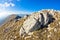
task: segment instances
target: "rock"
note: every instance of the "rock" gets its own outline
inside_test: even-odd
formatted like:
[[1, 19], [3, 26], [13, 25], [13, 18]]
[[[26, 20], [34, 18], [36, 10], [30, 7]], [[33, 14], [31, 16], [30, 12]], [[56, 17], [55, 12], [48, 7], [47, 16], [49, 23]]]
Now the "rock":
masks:
[[20, 30], [20, 34], [21, 36], [29, 33], [37, 30], [41, 28], [43, 28], [43, 26], [47, 26], [49, 23], [53, 21], [53, 15], [48, 13], [48, 12], [43, 13], [45, 12], [38, 12], [33, 14], [32, 14], [27, 18], [29, 19], [25, 19], [27, 20], [23, 23], [23, 25]]

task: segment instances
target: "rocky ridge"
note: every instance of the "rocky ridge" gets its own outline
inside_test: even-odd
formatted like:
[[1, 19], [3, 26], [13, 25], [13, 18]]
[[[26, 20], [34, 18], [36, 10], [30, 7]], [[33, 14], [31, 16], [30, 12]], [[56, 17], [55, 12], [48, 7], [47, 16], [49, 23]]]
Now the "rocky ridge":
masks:
[[[35, 12], [32, 14], [28, 16], [26, 16], [22, 18], [19, 19], [21, 20], [15, 21], [15, 19], [13, 19], [13, 20], [8, 22], [0, 27], [0, 40], [60, 40], [60, 11], [52, 10], [48, 9], [50, 10], [45, 9], [47, 10], [43, 10], [36, 12]], [[41, 18], [41, 14], [43, 14], [43, 18]], [[23, 27], [25, 30], [25, 31], [21, 28]], [[48, 16], [48, 14], [51, 15], [53, 16]], [[22, 34], [23, 32], [23, 36], [20, 35]], [[54, 19], [53, 21], [51, 20]], [[22, 33], [20, 32], [22, 31]], [[46, 17], [46, 15], [47, 15], [47, 16]], [[42, 20], [43, 20], [43, 21], [42, 22]], [[40, 23], [39, 24], [39, 22], [40, 22]], [[46, 27], [46, 25], [47, 25], [47, 26]], [[30, 27], [31, 27], [31, 28], [30, 29]], [[25, 32], [27, 33], [24, 33]]]

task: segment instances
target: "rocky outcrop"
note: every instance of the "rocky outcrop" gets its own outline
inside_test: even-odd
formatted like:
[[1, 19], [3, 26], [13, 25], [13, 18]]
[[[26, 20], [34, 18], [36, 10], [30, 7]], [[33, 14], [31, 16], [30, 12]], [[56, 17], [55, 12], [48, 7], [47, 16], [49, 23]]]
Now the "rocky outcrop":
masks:
[[20, 30], [20, 35], [24, 35], [37, 30], [42, 28], [46, 26], [48, 26], [49, 23], [53, 22], [54, 18], [53, 16], [55, 16], [53, 14], [47, 11], [48, 12], [44, 12], [42, 11], [40, 12], [34, 13], [29, 16], [27, 20], [26, 18], [26, 20], [23, 24]]

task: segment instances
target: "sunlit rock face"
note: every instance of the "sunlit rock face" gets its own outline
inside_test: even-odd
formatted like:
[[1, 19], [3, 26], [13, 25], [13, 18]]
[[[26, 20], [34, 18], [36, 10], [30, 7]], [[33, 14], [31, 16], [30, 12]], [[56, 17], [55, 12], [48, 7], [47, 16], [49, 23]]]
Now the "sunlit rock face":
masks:
[[48, 26], [49, 23], [53, 22], [54, 19], [52, 13], [47, 12], [49, 11], [45, 12], [41, 11], [42, 12], [38, 12], [31, 14], [28, 18], [27, 20], [26, 18], [26, 20], [23, 24], [20, 30], [20, 34], [21, 36], [26, 34], [30, 34], [29, 33], [37, 30], [43, 28], [43, 26]]

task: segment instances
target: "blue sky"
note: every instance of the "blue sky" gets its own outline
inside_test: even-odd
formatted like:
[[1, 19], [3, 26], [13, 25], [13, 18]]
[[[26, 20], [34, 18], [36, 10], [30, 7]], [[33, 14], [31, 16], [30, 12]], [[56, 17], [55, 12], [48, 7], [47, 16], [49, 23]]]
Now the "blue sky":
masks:
[[60, 10], [60, 0], [21, 0], [21, 1], [18, 5], [20, 4], [21, 9], [32, 11], [37, 11], [43, 9], [53, 9]]
[[60, 0], [0, 0], [0, 19], [3, 17], [5, 17], [12, 14], [29, 14], [33, 12], [38, 11], [42, 9], [51, 9], [60, 10]]

